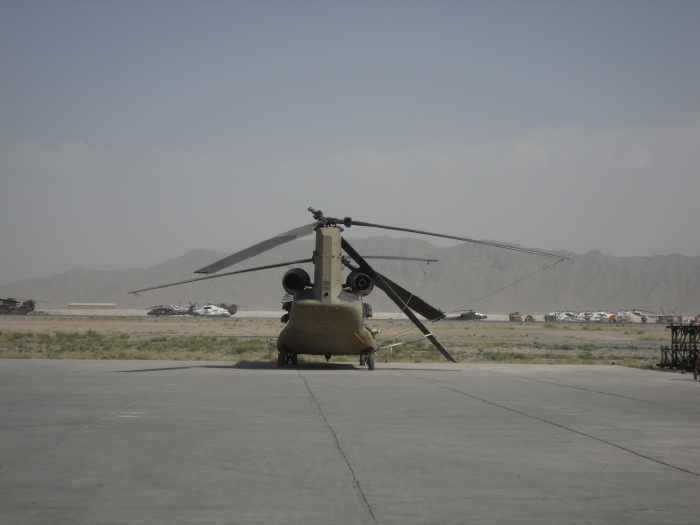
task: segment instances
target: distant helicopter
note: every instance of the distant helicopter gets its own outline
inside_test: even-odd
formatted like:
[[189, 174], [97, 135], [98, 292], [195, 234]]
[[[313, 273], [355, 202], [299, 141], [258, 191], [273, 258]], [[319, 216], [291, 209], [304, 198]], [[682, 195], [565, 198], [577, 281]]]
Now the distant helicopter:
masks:
[[35, 310], [36, 303], [45, 301], [38, 301], [30, 299], [24, 300], [20, 300], [13, 298], [6, 299], [0, 299], [0, 315], [25, 315]]
[[485, 319], [487, 319], [487, 315], [479, 313], [474, 310], [470, 310], [463, 312], [461, 312], [459, 316], [453, 319], [460, 320], [464, 320], [469, 321], [473, 320], [478, 321]]
[[189, 308], [180, 306], [172, 305], [159, 305], [150, 308], [146, 315], [158, 316], [166, 316], [187, 315], [191, 310], [194, 306], [190, 306]]
[[[196, 271], [206, 276], [128, 292], [134, 294], [151, 290], [213, 278], [311, 262], [314, 266], [314, 280], [301, 268], [290, 269], [284, 275], [282, 281], [283, 288], [293, 299], [282, 304], [287, 313], [281, 318], [286, 324], [277, 338], [278, 366], [296, 365], [298, 354], [323, 355], [328, 360], [334, 355], [359, 356], [360, 366], [367, 365], [369, 370], [375, 370], [376, 335], [379, 331], [364, 323], [371, 315], [371, 307], [363, 300], [376, 287], [382, 290], [417, 327], [445, 358], [452, 362], [457, 362], [416, 315], [420, 315], [432, 322], [445, 318], [445, 314], [374, 270], [367, 261], [370, 257], [362, 257], [341, 235], [343, 227], [362, 226], [414, 233], [474, 243], [560, 259], [567, 257], [542, 252], [460, 237], [357, 221], [349, 217], [341, 219], [325, 217], [320, 210], [309, 208], [315, 222], [286, 232], [224, 258]], [[311, 258], [212, 275], [221, 270], [293, 240], [310, 235], [315, 232], [316, 236], [315, 249]], [[351, 271], [343, 283], [342, 268], [347, 268]], [[373, 256], [373, 258], [410, 259], [414, 258]]]
[[188, 315], [206, 317], [232, 317], [238, 310], [238, 305], [222, 303], [218, 305], [208, 304], [198, 307], [196, 303], [190, 303], [189, 307], [170, 305], [161, 305], [153, 307], [147, 312], [147, 315], [160, 316], [165, 316]]
[[221, 306], [210, 304], [205, 305], [193, 308], [191, 314], [195, 316], [206, 317], [223, 317], [228, 318], [232, 316], [231, 312], [227, 309]]

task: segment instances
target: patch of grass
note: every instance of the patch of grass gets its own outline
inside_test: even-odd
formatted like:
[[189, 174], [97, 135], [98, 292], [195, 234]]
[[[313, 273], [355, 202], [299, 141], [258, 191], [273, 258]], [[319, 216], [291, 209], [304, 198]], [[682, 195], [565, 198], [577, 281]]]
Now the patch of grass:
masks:
[[583, 325], [581, 329], [585, 331], [603, 331], [605, 330], [603, 326], [599, 325]]
[[127, 334], [104, 334], [91, 330], [84, 332], [65, 332], [59, 331], [49, 334], [13, 333], [0, 335], [0, 358], [134, 359], [214, 360], [224, 360], [234, 356], [239, 360], [269, 360], [269, 344], [267, 340], [257, 339], [203, 335], [132, 337]]
[[[118, 332], [111, 328], [107, 331], [99, 331], [98, 325], [89, 325], [93, 329], [80, 332], [51, 329], [34, 332], [3, 330], [0, 334], [0, 358], [81, 359], [143, 359], [249, 361], [276, 361], [277, 351], [273, 342], [271, 350], [267, 336], [254, 337], [226, 335], [233, 323], [248, 327], [250, 321], [234, 321], [224, 330], [205, 334], [177, 333], [169, 329], [174, 325], [163, 323], [163, 330]], [[574, 326], [575, 334], [555, 333], [544, 341], [538, 340], [531, 326], [514, 325], [506, 330], [496, 324], [485, 330], [489, 335], [479, 334], [482, 327], [465, 329], [460, 325], [448, 326], [451, 330], [449, 337], [437, 335], [443, 344], [459, 363], [574, 364], [610, 365], [611, 360], [622, 366], [649, 367], [658, 360], [658, 354], [625, 341], [614, 342], [602, 347], [583, 341], [571, 341], [584, 333], [578, 334], [579, 326]], [[388, 352], [384, 349], [378, 348], [377, 362], [382, 362], [388, 357], [391, 362], [421, 363], [426, 362], [445, 363], [444, 357], [425, 339], [414, 338]], [[300, 362], [323, 362], [323, 356], [304, 356], [299, 356]], [[332, 362], [357, 362], [353, 356], [334, 356]], [[555, 330], [573, 329], [548, 323]], [[663, 335], [652, 329], [650, 335]], [[399, 323], [398, 330], [403, 330], [403, 323]], [[530, 336], [529, 340], [524, 338], [526, 331]], [[516, 331], [506, 331], [516, 327]]]

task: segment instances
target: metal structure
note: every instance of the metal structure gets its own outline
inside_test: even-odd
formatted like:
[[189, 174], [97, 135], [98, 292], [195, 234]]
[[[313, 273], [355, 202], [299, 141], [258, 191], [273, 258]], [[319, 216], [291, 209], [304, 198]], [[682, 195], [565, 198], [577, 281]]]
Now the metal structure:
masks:
[[671, 331], [671, 347], [666, 346], [661, 348], [661, 361], [660, 366], [690, 369], [694, 368], [697, 361], [700, 342], [700, 325], [685, 325], [673, 324], [668, 326]]

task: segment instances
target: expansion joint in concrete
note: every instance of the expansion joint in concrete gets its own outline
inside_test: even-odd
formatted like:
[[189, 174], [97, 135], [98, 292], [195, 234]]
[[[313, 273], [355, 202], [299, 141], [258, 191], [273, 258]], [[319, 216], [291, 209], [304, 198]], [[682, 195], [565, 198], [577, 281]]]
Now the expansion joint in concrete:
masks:
[[374, 524], [377, 525], [377, 521], [374, 515], [367, 499], [363, 491], [352, 467], [346, 455], [341, 446], [336, 432], [324, 414], [317, 399], [306, 380], [299, 370], [296, 371], [304, 382], [308, 391], [316, 406], [319, 413], [333, 436], [336, 448], [344, 460], [359, 494]]
[[659, 460], [642, 454], [633, 450], [600, 438], [594, 436], [536, 416], [522, 412], [517, 410], [467, 393], [441, 384], [435, 381], [417, 376], [400, 370], [400, 372], [410, 377], [424, 381], [439, 387], [456, 393], [517, 414], [529, 418], [533, 419], [594, 440], [603, 443], [639, 457], [670, 468], [693, 475], [700, 478], [700, 474]]
[[557, 386], [579, 390], [593, 393], [612, 396], [644, 403], [659, 406], [666, 406], [645, 400], [622, 395], [603, 391], [595, 390], [569, 385], [540, 380], [526, 377], [522, 377], [522, 379], [535, 382]]

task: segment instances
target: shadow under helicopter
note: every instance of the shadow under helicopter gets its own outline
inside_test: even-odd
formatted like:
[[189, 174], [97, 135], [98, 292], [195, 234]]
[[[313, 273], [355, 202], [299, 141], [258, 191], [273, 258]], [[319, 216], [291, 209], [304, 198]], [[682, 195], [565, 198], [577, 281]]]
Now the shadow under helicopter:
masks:
[[223, 369], [232, 368], [232, 365], [197, 365], [193, 366], [183, 366], [169, 367], [155, 368], [145, 369], [123, 370], [118, 370], [114, 373], [135, 373], [148, 372], [171, 371], [182, 370], [196, 368], [200, 368]]
[[[244, 362], [235, 363], [231, 365], [198, 365], [140, 369], [114, 371], [117, 373], [164, 372], [199, 368], [220, 369], [259, 370], [271, 370], [278, 369], [276, 363], [266, 362]], [[293, 371], [295, 370], [304, 371], [329, 370], [338, 371], [342, 370], [353, 371], [367, 370], [363, 367], [349, 363], [330, 363], [316, 362], [314, 363], [300, 363], [295, 366], [286, 366], [285, 370]], [[443, 372], [451, 372], [455, 370], [428, 368], [411, 368], [393, 367], [385, 369], [388, 371], [420, 371]]]

